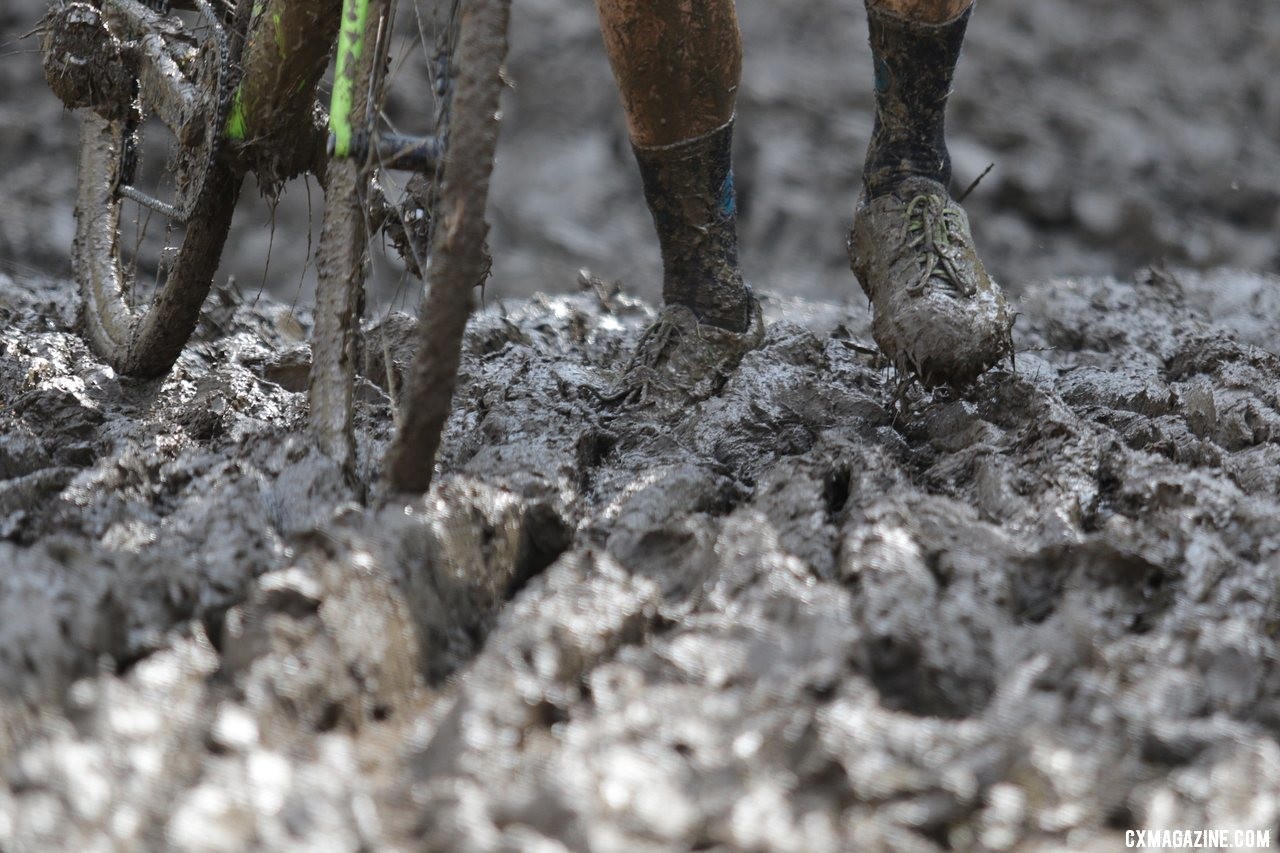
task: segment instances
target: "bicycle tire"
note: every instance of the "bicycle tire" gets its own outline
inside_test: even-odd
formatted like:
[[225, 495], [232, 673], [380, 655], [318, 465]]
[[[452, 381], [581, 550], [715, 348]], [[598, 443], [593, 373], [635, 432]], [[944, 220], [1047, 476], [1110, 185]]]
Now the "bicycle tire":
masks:
[[170, 370], [199, 322], [200, 310], [210, 290], [238, 197], [240, 179], [221, 157], [207, 176], [208, 189], [187, 225], [167, 278], [148, 306], [138, 309], [128, 303], [121, 258], [119, 226], [122, 202], [116, 191], [126, 130], [124, 121], [108, 120], [90, 112], [82, 121], [76, 213], [77, 229], [73, 247], [73, 268], [82, 292], [81, 326], [92, 348], [120, 374], [141, 378], [161, 377]]
[[[505, 57], [510, 0], [451, 0], [448, 23], [442, 35], [448, 69], [436, 92], [445, 98], [437, 107], [435, 134], [443, 149], [432, 178], [411, 195], [414, 205], [428, 211], [430, 266], [413, 255], [416, 269], [430, 268], [430, 287], [419, 324], [419, 381], [431, 389], [426, 395], [408, 390], [403, 405], [397, 442], [415, 442], [427, 455], [410, 463], [415, 469], [427, 468], [426, 480], [402, 481], [403, 471], [389, 468], [393, 491], [425, 491], [431, 464], [451, 401], [473, 286], [461, 287], [456, 282], [480, 283], [486, 266], [484, 210], [496, 141], [502, 62]], [[351, 152], [340, 151], [328, 162], [324, 216], [318, 259], [318, 280], [309, 392], [312, 430], [322, 449], [351, 475], [354, 467], [355, 445], [353, 423], [354, 345], [368, 237], [370, 182], [378, 156], [376, 144], [356, 145]], [[342, 17], [363, 33], [358, 61], [350, 71], [350, 96], [343, 101], [355, 128], [340, 135], [344, 138], [362, 136], [367, 143], [378, 137], [373, 125], [380, 108], [390, 20], [395, 4], [386, 0], [371, 0], [368, 6], [353, 1]], [[344, 49], [340, 41], [333, 115], [339, 114], [337, 80], [343, 78]], [[445, 233], [435, 226], [448, 222]]]
[[474, 305], [474, 291], [487, 275], [486, 237], [488, 230], [485, 214], [501, 116], [502, 67], [506, 56], [511, 0], [468, 0], [462, 14], [455, 61], [457, 67], [444, 163], [444, 177], [432, 215], [433, 229], [428, 291], [419, 319], [417, 350], [406, 377], [398, 428], [384, 460], [384, 477], [389, 494], [423, 494], [430, 488], [435, 459], [454, 396], [465, 328]]

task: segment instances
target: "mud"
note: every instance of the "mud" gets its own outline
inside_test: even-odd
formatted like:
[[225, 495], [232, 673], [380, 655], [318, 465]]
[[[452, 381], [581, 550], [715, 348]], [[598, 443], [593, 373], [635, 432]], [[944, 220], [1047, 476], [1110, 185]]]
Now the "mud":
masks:
[[[865, 15], [858, 3], [741, 4], [746, 56], [737, 145], [745, 265], [773, 325], [718, 396], [674, 413], [608, 409], [583, 387], [610, 388], [653, 310], [631, 295], [657, 295], [658, 255], [591, 7], [552, 0], [516, 4], [504, 140], [493, 187], [495, 276], [466, 336], [459, 387], [430, 495], [372, 511], [304, 436], [311, 314], [296, 289], [303, 255], [276, 254], [266, 276], [267, 215], [243, 218], [195, 338], [163, 381], [127, 381], [92, 356], [77, 335], [68, 270], [76, 124], [41, 86], [39, 57], [15, 38], [44, 12], [40, 0], [4, 4], [0, 160], [7, 202], [0, 206], [0, 849], [761, 850], [1117, 849], [1128, 829], [1210, 826], [1280, 833], [1280, 589], [1280, 376], [1276, 229], [1280, 106], [1272, 85], [1280, 6], [1260, 0], [1221, 5], [983, 0], [971, 25], [949, 120], [957, 182], [998, 166], [967, 203], [986, 261], [1014, 298], [1018, 373], [992, 371], [966, 396], [913, 394], [897, 405], [842, 250], [873, 107]], [[394, 314], [365, 329], [356, 350], [354, 479], [382, 496], [381, 464], [414, 350], [414, 323]], [[305, 191], [280, 211], [276, 248], [305, 244]], [[536, 289], [569, 290], [581, 265], [626, 288], [514, 300]], [[254, 300], [257, 281], [284, 298]], [[409, 111], [411, 86], [390, 107]]]
[[[1277, 333], [1277, 278], [1224, 271], [1203, 275], [1160, 270], [1133, 280], [1061, 279], [1030, 289], [1020, 305], [1018, 374], [992, 371], [969, 397], [918, 396], [892, 408], [893, 378], [872, 355], [865, 311], [816, 303], [771, 301], [769, 334], [716, 397], [668, 417], [603, 409], [581, 385], [607, 386], [652, 311], [623, 295], [538, 298], [473, 318], [434, 490], [420, 501], [362, 510], [339, 471], [302, 438], [306, 324], [275, 303], [244, 304], [224, 290], [171, 377], [161, 382], [127, 382], [93, 358], [74, 333], [71, 290], [53, 281], [2, 279], [0, 600], [0, 849], [37, 849], [799, 849], [1115, 849], [1126, 829], [1195, 826], [1280, 829], [1280, 678], [1275, 544], [1280, 536], [1280, 359], [1266, 349]], [[356, 424], [358, 476], [375, 484], [391, 425], [388, 378], [411, 356], [411, 327], [391, 322], [363, 337]]]

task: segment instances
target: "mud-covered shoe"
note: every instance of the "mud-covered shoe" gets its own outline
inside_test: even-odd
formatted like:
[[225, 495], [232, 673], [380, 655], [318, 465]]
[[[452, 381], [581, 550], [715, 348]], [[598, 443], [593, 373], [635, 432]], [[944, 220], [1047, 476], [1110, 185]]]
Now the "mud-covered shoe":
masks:
[[599, 396], [606, 402], [637, 406], [650, 405], [666, 411], [672, 411], [709, 398], [718, 393], [746, 353], [760, 346], [764, 336], [764, 324], [759, 304], [753, 297], [749, 302], [751, 314], [746, 332], [738, 333], [700, 322], [691, 309], [683, 305], [672, 305], [664, 308], [657, 320], [644, 331], [617, 385], [610, 391]]
[[869, 201], [860, 195], [848, 244], [851, 268], [873, 305], [873, 335], [880, 348], [898, 369], [914, 374], [926, 387], [966, 385], [1012, 351], [1012, 317], [999, 287], [990, 279], [974, 247], [967, 216], [941, 183], [925, 178], [911, 177], [893, 191]]

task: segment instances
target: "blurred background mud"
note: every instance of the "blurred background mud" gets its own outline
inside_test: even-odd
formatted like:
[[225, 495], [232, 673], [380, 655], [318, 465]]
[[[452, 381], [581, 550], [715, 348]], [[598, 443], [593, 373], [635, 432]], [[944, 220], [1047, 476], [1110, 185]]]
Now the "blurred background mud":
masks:
[[[995, 166], [967, 203], [988, 265], [1014, 294], [1031, 282], [1059, 275], [1126, 274], [1153, 262], [1200, 269], [1229, 265], [1261, 272], [1280, 270], [1280, 90], [1272, 84], [1280, 64], [1280, 4], [1267, 0], [1175, 4], [1157, 0], [981, 0], [958, 75], [949, 123], [958, 189], [993, 162]], [[584, 265], [645, 298], [658, 295], [658, 259], [591, 2], [521, 0], [515, 4], [503, 135], [491, 205], [495, 269], [485, 295], [490, 300], [572, 288], [575, 272]], [[744, 263], [758, 291], [843, 301], [857, 292], [842, 249], [871, 126], [871, 75], [863, 6], [855, 0], [741, 0], [746, 56], [736, 152], [743, 210]], [[70, 268], [76, 123], [41, 82], [36, 39], [20, 40], [46, 6], [44, 0], [13, 0], [0, 6], [0, 174], [7, 192], [0, 208], [0, 259], [10, 267], [63, 276]], [[236, 236], [222, 268], [245, 290], [265, 289], [286, 301], [309, 298], [307, 225], [318, 226], [322, 201], [317, 186], [296, 182], [274, 212], [264, 203], [238, 211]], [[429, 97], [411, 65], [399, 77], [390, 110], [410, 117]], [[402, 306], [415, 300], [391, 264], [377, 275], [375, 303], [397, 295]]]

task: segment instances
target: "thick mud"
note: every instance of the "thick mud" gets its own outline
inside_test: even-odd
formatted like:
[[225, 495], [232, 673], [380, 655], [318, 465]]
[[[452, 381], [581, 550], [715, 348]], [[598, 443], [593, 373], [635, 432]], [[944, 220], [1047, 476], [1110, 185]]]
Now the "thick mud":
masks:
[[[608, 387], [651, 310], [623, 296], [542, 297], [473, 319], [436, 485], [423, 501], [365, 509], [303, 435], [306, 324], [276, 304], [243, 305], [223, 291], [172, 376], [160, 383], [119, 380], [75, 336], [70, 288], [50, 281], [0, 279], [0, 567], [0, 849], [807, 850], [1116, 849], [1129, 827], [1277, 829], [1280, 785], [1280, 591], [1280, 360], [1274, 353], [1280, 281], [1260, 274], [1159, 272], [1130, 281], [1060, 279], [1029, 289], [1019, 306], [1017, 373], [990, 372], [967, 398], [915, 396], [892, 406], [894, 378], [873, 353], [864, 309], [772, 301], [767, 337], [716, 397], [662, 421], [653, 412], [604, 407], [583, 386]], [[408, 357], [412, 325], [394, 320], [364, 335], [357, 423], [359, 471], [373, 486], [392, 423], [388, 394]]]

